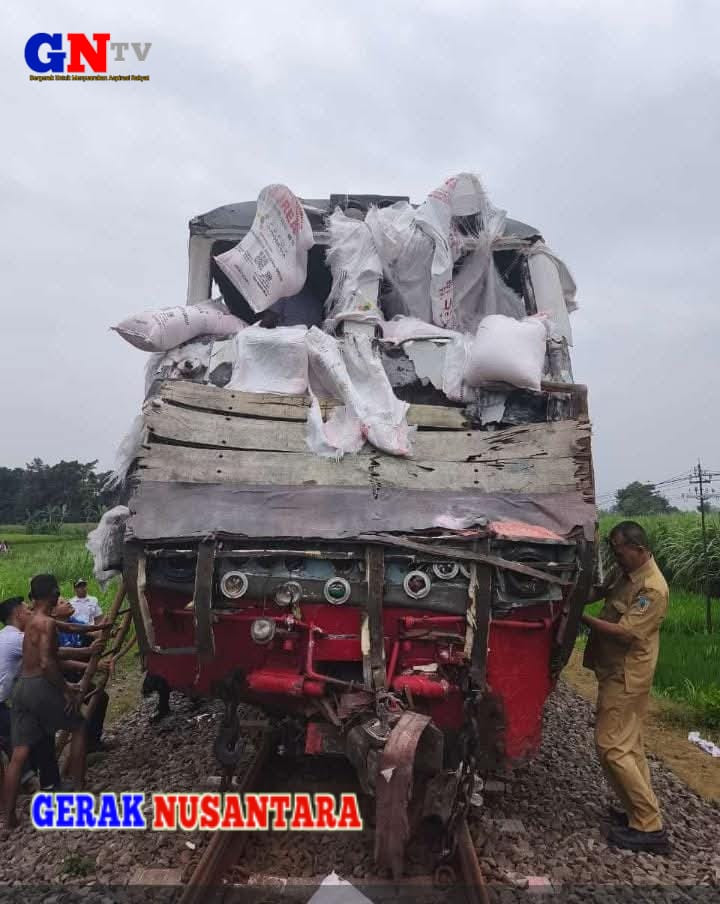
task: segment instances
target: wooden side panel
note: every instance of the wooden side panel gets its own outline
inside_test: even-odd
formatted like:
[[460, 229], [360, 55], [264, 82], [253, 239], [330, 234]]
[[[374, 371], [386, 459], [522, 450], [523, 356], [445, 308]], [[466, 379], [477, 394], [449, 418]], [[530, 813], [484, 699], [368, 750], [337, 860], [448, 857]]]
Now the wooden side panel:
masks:
[[484, 492], [513, 492], [536, 493], [568, 492], [576, 489], [575, 462], [571, 457], [559, 457], [551, 453], [533, 460], [522, 459], [503, 463], [428, 461], [395, 458], [383, 455], [347, 456], [340, 462], [303, 453], [201, 449], [151, 443], [140, 456], [138, 465], [140, 477], [158, 481], [297, 486], [308, 485], [431, 489], [466, 488]]

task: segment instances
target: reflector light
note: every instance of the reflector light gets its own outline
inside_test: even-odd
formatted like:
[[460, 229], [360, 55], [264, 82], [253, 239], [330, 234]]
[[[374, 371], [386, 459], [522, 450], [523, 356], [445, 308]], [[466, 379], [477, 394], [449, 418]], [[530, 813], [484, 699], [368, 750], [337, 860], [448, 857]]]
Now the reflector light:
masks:
[[405, 577], [403, 583], [404, 590], [408, 596], [414, 599], [421, 599], [425, 597], [429, 594], [431, 587], [431, 581], [428, 575], [420, 571], [411, 571]]
[[226, 598], [235, 599], [242, 597], [246, 593], [248, 586], [248, 579], [244, 573], [237, 571], [231, 571], [224, 574], [219, 585], [222, 593]]
[[300, 600], [302, 596], [302, 586], [296, 581], [288, 581], [278, 587], [275, 593], [275, 601], [277, 605], [284, 607], [290, 607], [296, 605]]
[[250, 631], [253, 641], [258, 644], [265, 644], [271, 641], [275, 633], [275, 622], [269, 619], [260, 618], [255, 620], [251, 623]]
[[452, 580], [457, 577], [461, 567], [456, 563], [448, 562], [446, 563], [439, 563], [433, 564], [432, 569], [435, 575], [442, 580]]
[[339, 605], [346, 602], [351, 597], [351, 587], [349, 583], [346, 579], [339, 577], [335, 577], [330, 579], [325, 583], [324, 590], [325, 599], [330, 603], [335, 605]]

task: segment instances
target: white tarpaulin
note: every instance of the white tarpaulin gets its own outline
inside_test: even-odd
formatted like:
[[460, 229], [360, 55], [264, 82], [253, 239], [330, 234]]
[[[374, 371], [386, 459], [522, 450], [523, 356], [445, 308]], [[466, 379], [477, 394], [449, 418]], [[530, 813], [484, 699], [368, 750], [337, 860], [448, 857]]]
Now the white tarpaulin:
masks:
[[269, 393], [295, 395], [304, 395], [308, 388], [308, 361], [305, 337], [308, 331], [305, 326], [281, 327], [268, 329], [255, 325], [241, 332], [236, 338], [236, 358], [228, 388], [251, 393]]

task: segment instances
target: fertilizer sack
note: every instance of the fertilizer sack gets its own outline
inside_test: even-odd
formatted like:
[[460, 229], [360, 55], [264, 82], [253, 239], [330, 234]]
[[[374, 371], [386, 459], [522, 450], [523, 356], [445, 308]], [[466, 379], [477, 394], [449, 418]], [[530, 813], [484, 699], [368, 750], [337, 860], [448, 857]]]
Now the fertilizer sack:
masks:
[[296, 295], [304, 286], [307, 276], [308, 251], [314, 244], [312, 228], [299, 199], [285, 185], [270, 185], [263, 189], [258, 198], [255, 218], [248, 234], [232, 249], [214, 258], [217, 266], [244, 298], [255, 313], [262, 312], [280, 299]]
[[518, 320], [502, 315], [489, 315], [482, 320], [470, 348], [465, 368], [464, 381], [468, 386], [479, 386], [484, 384], [500, 382], [523, 388], [540, 391], [546, 350], [547, 330], [543, 318], [533, 317]]
[[227, 388], [252, 393], [269, 393], [293, 395], [304, 395], [308, 388], [308, 355], [305, 338], [308, 331], [305, 326], [280, 327], [269, 329], [254, 325], [241, 332], [236, 338], [236, 352], [233, 373]]
[[245, 327], [244, 322], [230, 313], [222, 301], [215, 300], [196, 304], [179, 306], [140, 313], [127, 318], [112, 329], [135, 347], [148, 352], [165, 352], [201, 335], [218, 336], [226, 336], [236, 333]]

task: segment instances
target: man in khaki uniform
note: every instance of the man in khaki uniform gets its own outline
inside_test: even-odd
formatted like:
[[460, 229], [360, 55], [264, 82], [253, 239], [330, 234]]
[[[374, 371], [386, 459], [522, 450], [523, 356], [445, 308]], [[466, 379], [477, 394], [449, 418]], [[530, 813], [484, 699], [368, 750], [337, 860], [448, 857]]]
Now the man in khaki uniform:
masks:
[[614, 846], [654, 853], [669, 853], [669, 842], [663, 826], [657, 799], [652, 789], [647, 761], [644, 754], [642, 732], [659, 651], [659, 629], [667, 611], [669, 594], [667, 584], [649, 550], [647, 537], [641, 525], [627, 520], [615, 526], [610, 535], [610, 546], [623, 574], [608, 588], [600, 588], [594, 598], [606, 600], [598, 618], [584, 614], [583, 620], [591, 629], [583, 665], [595, 671], [599, 683], [596, 715], [595, 738], [600, 762], [609, 783], [616, 793], [623, 809], [610, 812], [615, 824], [608, 839]]

